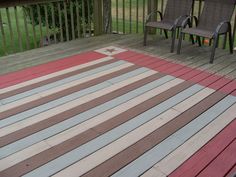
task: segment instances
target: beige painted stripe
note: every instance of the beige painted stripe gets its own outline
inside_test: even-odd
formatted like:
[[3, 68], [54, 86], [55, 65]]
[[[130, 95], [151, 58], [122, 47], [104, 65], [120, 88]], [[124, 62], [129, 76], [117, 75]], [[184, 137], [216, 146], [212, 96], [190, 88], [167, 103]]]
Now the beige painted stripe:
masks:
[[[54, 175], [56, 177], [69, 175], [70, 176], [79, 176], [84, 174], [90, 170], [114, 156], [120, 152], [124, 150], [135, 143], [151, 133], [176, 117], [182, 113], [172, 108], [160, 115], [143, 125], [129, 133], [123, 137], [110, 144], [76, 163], [70, 166], [64, 170]], [[187, 110], [192, 106], [188, 104], [189, 100], [194, 100], [196, 101], [192, 104], [196, 104], [209, 95], [214, 91], [211, 89], [205, 88], [204, 90], [198, 93], [187, 99], [178, 105], [184, 105], [184, 110]], [[201, 97], [201, 99], [196, 99], [197, 97]]]
[[114, 58], [112, 57], [107, 57], [97, 60], [77, 66], [76, 66], [63, 70], [50, 74], [49, 74], [45, 76], [40, 77], [24, 82], [8, 87], [0, 90], [0, 94], [3, 94], [8, 92], [11, 91], [22, 88], [26, 86], [28, 86], [45, 80], [65, 74], [81, 69], [97, 64], [107, 61], [111, 60]]
[[215, 92], [215, 90], [210, 88], [204, 88], [204, 89], [200, 91], [193, 96], [189, 97], [188, 99], [177, 105], [172, 108], [180, 112], [182, 112], [186, 111], [186, 108], [190, 108], [195, 105], [195, 104], [199, 102], [204, 98], [205, 98], [211, 94]]
[[235, 104], [232, 106], [212, 122], [206, 126], [206, 127], [196, 134], [190, 139], [183, 144], [174, 151], [159, 162], [152, 168], [144, 174], [143, 173], [142, 177], [150, 177], [154, 175], [152, 174], [157, 174], [154, 176], [156, 176], [160, 174], [165, 174], [166, 177], [170, 174], [189, 158], [203, 146], [208, 142], [216, 135], [225, 127], [236, 118], [236, 104]]
[[24, 104], [31, 102], [40, 98], [45, 97], [50, 95], [67, 89], [72, 87], [89, 81], [106, 75], [129, 67], [134, 65], [130, 63], [126, 63], [108, 70], [97, 73], [84, 78], [78, 79], [80, 80], [73, 81], [69, 83], [62, 85], [53, 88], [40, 93], [35, 94], [31, 96], [27, 97], [9, 104], [1, 106], [0, 108], [0, 112], [2, 112], [12, 109], [21, 105]]
[[54, 108], [39, 114], [23, 120], [2, 128], [1, 130], [0, 128], [0, 137], [4, 136], [16, 131], [24, 128], [31, 125], [49, 118], [60, 113], [64, 112], [77, 106], [85, 103], [97, 98], [112, 92], [118, 89], [123, 87], [140, 80], [157, 73], [156, 71], [148, 71], [132, 78], [126, 80], [103, 89], [93, 93], [89, 94], [77, 99]]
[[93, 118], [67, 130], [61, 133], [47, 139], [42, 142], [40, 142], [14, 154], [5, 158], [1, 160], [0, 161], [0, 171], [1, 171], [10, 167], [16, 164], [45, 150], [45, 148], [49, 149], [50, 147], [55, 146], [81, 133], [110, 119], [143, 102], [161, 93], [170, 88], [183, 82], [184, 81], [180, 79], [176, 79], [143, 94], [127, 102], [120, 105]]
[[150, 91], [146, 92], [146, 93], [131, 100], [123, 104], [95, 117], [94, 118], [87, 121], [64, 132], [55, 136], [55, 138], [50, 138], [46, 141], [49, 145], [54, 146], [60, 143], [63, 138], [69, 139], [85, 131], [102, 123], [124, 112], [129, 109], [130, 109], [155, 96], [160, 94], [165, 91], [177, 85], [178, 85], [184, 81], [180, 79], [175, 79]]

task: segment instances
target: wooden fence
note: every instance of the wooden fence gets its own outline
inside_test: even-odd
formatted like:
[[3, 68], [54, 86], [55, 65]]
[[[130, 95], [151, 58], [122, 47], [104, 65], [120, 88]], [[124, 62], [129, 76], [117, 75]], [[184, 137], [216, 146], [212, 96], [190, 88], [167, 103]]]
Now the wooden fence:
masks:
[[[98, 18], [101, 14], [101, 4], [100, 0], [37, 0], [33, 1], [27, 0], [9, 1], [0, 2], [0, 53], [7, 54], [14, 53], [55, 43], [60, 42], [73, 40], [84, 37], [90, 37], [95, 34], [97, 35], [102, 33], [100, 26], [102, 21]], [[95, 20], [100, 23], [95, 24]]]

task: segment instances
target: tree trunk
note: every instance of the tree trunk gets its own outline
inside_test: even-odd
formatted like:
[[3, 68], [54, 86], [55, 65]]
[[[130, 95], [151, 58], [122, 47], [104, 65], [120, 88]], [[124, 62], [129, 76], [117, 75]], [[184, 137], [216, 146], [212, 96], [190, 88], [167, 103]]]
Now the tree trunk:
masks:
[[111, 33], [111, 0], [103, 0], [103, 14], [104, 18], [103, 18], [104, 20], [104, 24], [103, 22], [104, 26], [104, 32], [107, 33]]

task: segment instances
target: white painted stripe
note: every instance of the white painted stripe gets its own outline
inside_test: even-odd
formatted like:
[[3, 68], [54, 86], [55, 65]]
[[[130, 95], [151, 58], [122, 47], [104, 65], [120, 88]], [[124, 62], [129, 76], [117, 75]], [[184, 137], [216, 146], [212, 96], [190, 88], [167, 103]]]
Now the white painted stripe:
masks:
[[43, 176], [50, 176], [80, 160], [92, 153], [100, 149], [108, 144], [113, 142], [119, 138], [123, 136], [140, 126], [151, 120], [162, 113], [196, 93], [204, 87], [197, 85], [195, 85], [183, 91], [161, 103], [136, 117], [113, 129], [96, 138], [81, 146], [69, 152], [64, 155], [57, 158], [25, 175], [26, 177]]
[[166, 177], [170, 174], [189, 158], [214, 137], [225, 127], [236, 118], [236, 104], [232, 106], [215, 120], [209, 124], [203, 129], [196, 134], [183, 144], [159, 162], [152, 168], [145, 173], [142, 177], [151, 177], [152, 175], [153, 174], [157, 174], [156, 175], [160, 173], [165, 174]]
[[[161, 91], [163, 87], [167, 89], [172, 86], [171, 85], [170, 83], [168, 83], [147, 92], [135, 98], [116, 107], [97, 116], [96, 116], [89, 120], [85, 122], [54, 136], [44, 141], [45, 142], [50, 146], [54, 146], [59, 144], [95, 126], [123, 112], [124, 112], [130, 108], [135, 106], [150, 98], [154, 95], [159, 94], [159, 88]], [[15, 158], [16, 159], [22, 160], [28, 157], [28, 158], [32, 156], [36, 153], [40, 153], [41, 151], [40, 147], [38, 147], [36, 143], [35, 145], [31, 146], [32, 147], [27, 148], [29, 152], [35, 152], [32, 154], [33, 153], [30, 154], [26, 152], [25, 153], [26, 149], [19, 153], [13, 154], [13, 155], [6, 158], [5, 161], [3, 158], [0, 162], [0, 166], [2, 166], [6, 168], [7, 164], [13, 164], [11, 163], [6, 163], [9, 162], [16, 162]], [[182, 80], [177, 79], [172, 81], [172, 85], [173, 86], [181, 81], [182, 83]], [[41, 143], [38, 143], [41, 147]]]
[[46, 142], [52, 146], [58, 145], [57, 144], [61, 143], [61, 139], [65, 138], [68, 139], [85, 131], [114, 117], [139, 104], [155, 96], [156, 95], [160, 94], [166, 90], [167, 90], [183, 82], [184, 81], [180, 79], [176, 79], [174, 80], [169, 82], [150, 91], [127, 102], [104, 113], [97, 116], [92, 119], [70, 129], [61, 133], [62, 134], [58, 134], [54, 137], [47, 140], [48, 141]]
[[8, 104], [15, 101], [31, 96], [35, 94], [43, 92], [50, 89], [58, 87], [62, 85], [65, 85], [74, 81], [81, 79], [90, 75], [93, 75], [106, 70], [116, 67], [123, 64], [128, 63], [123, 61], [117, 61], [119, 62], [114, 62], [110, 64], [104, 65], [88, 71], [65, 78], [48, 84], [42, 85], [36, 88], [17, 94], [1, 100], [1, 102], [4, 106], [4, 104]]
[[112, 92], [118, 89], [130, 84], [147, 77], [157, 73], [156, 71], [149, 71], [142, 74], [127, 80], [123, 81], [119, 83], [93, 93], [80, 98], [72, 101], [68, 103], [64, 104], [45, 112], [41, 113], [37, 115], [24, 120], [11, 125], [0, 129], [0, 137], [4, 136], [11, 133], [24, 128], [49, 118], [55, 115], [59, 114], [79, 105], [81, 105], [92, 100]]
[[[203, 113], [192, 121], [184, 126], [160, 143], [150, 150], [146, 152], [138, 158], [126, 166], [121, 170], [114, 175], [115, 176], [126, 176], [133, 177], [138, 176], [142, 174], [148, 169], [152, 167], [156, 163], [165, 157], [180, 146], [190, 138], [193, 136], [223, 113], [229, 108], [236, 102], [236, 97], [229, 96], [219, 102], [212, 107], [210, 109]], [[154, 158], [151, 157], [156, 157]]]
[[86, 111], [82, 113], [72, 117], [52, 126], [38, 132], [19, 140], [12, 143], [1, 148], [0, 155], [0, 159], [4, 158], [10, 155], [41, 141], [53, 136], [68, 129], [94, 117], [117, 106], [130, 100], [140, 95], [161, 85], [175, 78], [170, 76], [166, 76], [159, 79], [157, 80], [137, 89], [104, 103]]
[[127, 63], [111, 69], [95, 74], [81, 79], [76, 81], [74, 81], [65, 85], [64, 85], [54, 88], [48, 90], [34, 95], [20, 100], [14, 102], [6, 105], [1, 106], [0, 108], [0, 112], [6, 111], [10, 109], [12, 109], [21, 105], [24, 104], [34, 101], [43, 97], [49, 96], [50, 95], [67, 89], [72, 87], [89, 81], [95, 79], [99, 77], [101, 77], [119, 70], [132, 66], [134, 64], [128, 63]]
[[106, 87], [109, 85], [117, 83], [145, 72], [149, 70], [145, 68], [140, 68], [138, 69], [116, 77], [94, 86], [87, 88], [71, 94], [55, 100], [51, 101], [50, 102], [36, 107], [26, 111], [20, 113], [9, 117], [0, 121], [0, 128], [2, 128], [9, 125], [25, 119], [31, 116], [35, 115], [53, 108], [60, 105], [78, 98], [92, 92], [99, 90], [103, 87], [105, 88]]
[[49, 74], [45, 76], [40, 77], [24, 82], [17, 84], [16, 85], [1, 89], [0, 92], [0, 94], [7, 93], [7, 92], [22, 88], [26, 86], [28, 86], [39, 82], [44, 81], [48, 79], [54, 78], [54, 77], [69, 73], [77, 70], [81, 69], [97, 64], [107, 61], [111, 60], [114, 58], [112, 57], [106, 57], [93, 61], [77, 66], [76, 66], [63, 70], [50, 74]]
[[[142, 126], [129, 133], [128, 134], [103, 148], [92, 154], [78, 162], [70, 166], [64, 170], [56, 174], [55, 176], [63, 176], [67, 175], [72, 176], [76, 175], [78, 176], [82, 175], [110, 158], [138, 141], [154, 131], [165, 124], [173, 119], [177, 116], [181, 114], [181, 113], [171, 108], [171, 109], [155, 118]], [[209, 94], [213, 92], [207, 88], [203, 90]], [[185, 110], [189, 109], [189, 105], [185, 103]], [[207, 94], [203, 94], [202, 99], [206, 97]], [[192, 97], [198, 97], [201, 95], [197, 94]], [[187, 102], [190, 100], [188, 99], [183, 102]], [[200, 100], [196, 99], [195, 98], [196, 102]], [[195, 100], [191, 98], [190, 98], [190, 99]]]

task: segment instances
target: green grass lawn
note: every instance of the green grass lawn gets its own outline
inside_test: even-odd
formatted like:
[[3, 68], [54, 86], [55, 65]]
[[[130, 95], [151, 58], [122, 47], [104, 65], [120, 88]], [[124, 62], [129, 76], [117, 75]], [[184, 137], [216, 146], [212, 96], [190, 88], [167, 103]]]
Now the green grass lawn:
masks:
[[[1, 9], [2, 19], [4, 25], [4, 29], [6, 41], [6, 54], [17, 53], [15, 52], [20, 52], [18, 36], [17, 29], [15, 14], [14, 10], [13, 8], [9, 8], [11, 22], [12, 26], [13, 34], [13, 47], [11, 44], [11, 39], [9, 27], [6, 10], [5, 9]], [[27, 50], [26, 45], [26, 36], [25, 27], [24, 23], [23, 12], [21, 8], [17, 8], [17, 13], [19, 21], [19, 27], [22, 38], [23, 50]], [[30, 44], [30, 48], [34, 48], [33, 34], [33, 30], [32, 26], [28, 21], [28, 25]], [[40, 41], [40, 37], [39, 26], [35, 26], [36, 35], [37, 45], [39, 46]], [[2, 40], [0, 42], [0, 56], [6, 55], [3, 49], [3, 45]], [[44, 35], [46, 34], [46, 30], [43, 26], [43, 33]], [[1, 33], [0, 34], [0, 39], [3, 37]]]

